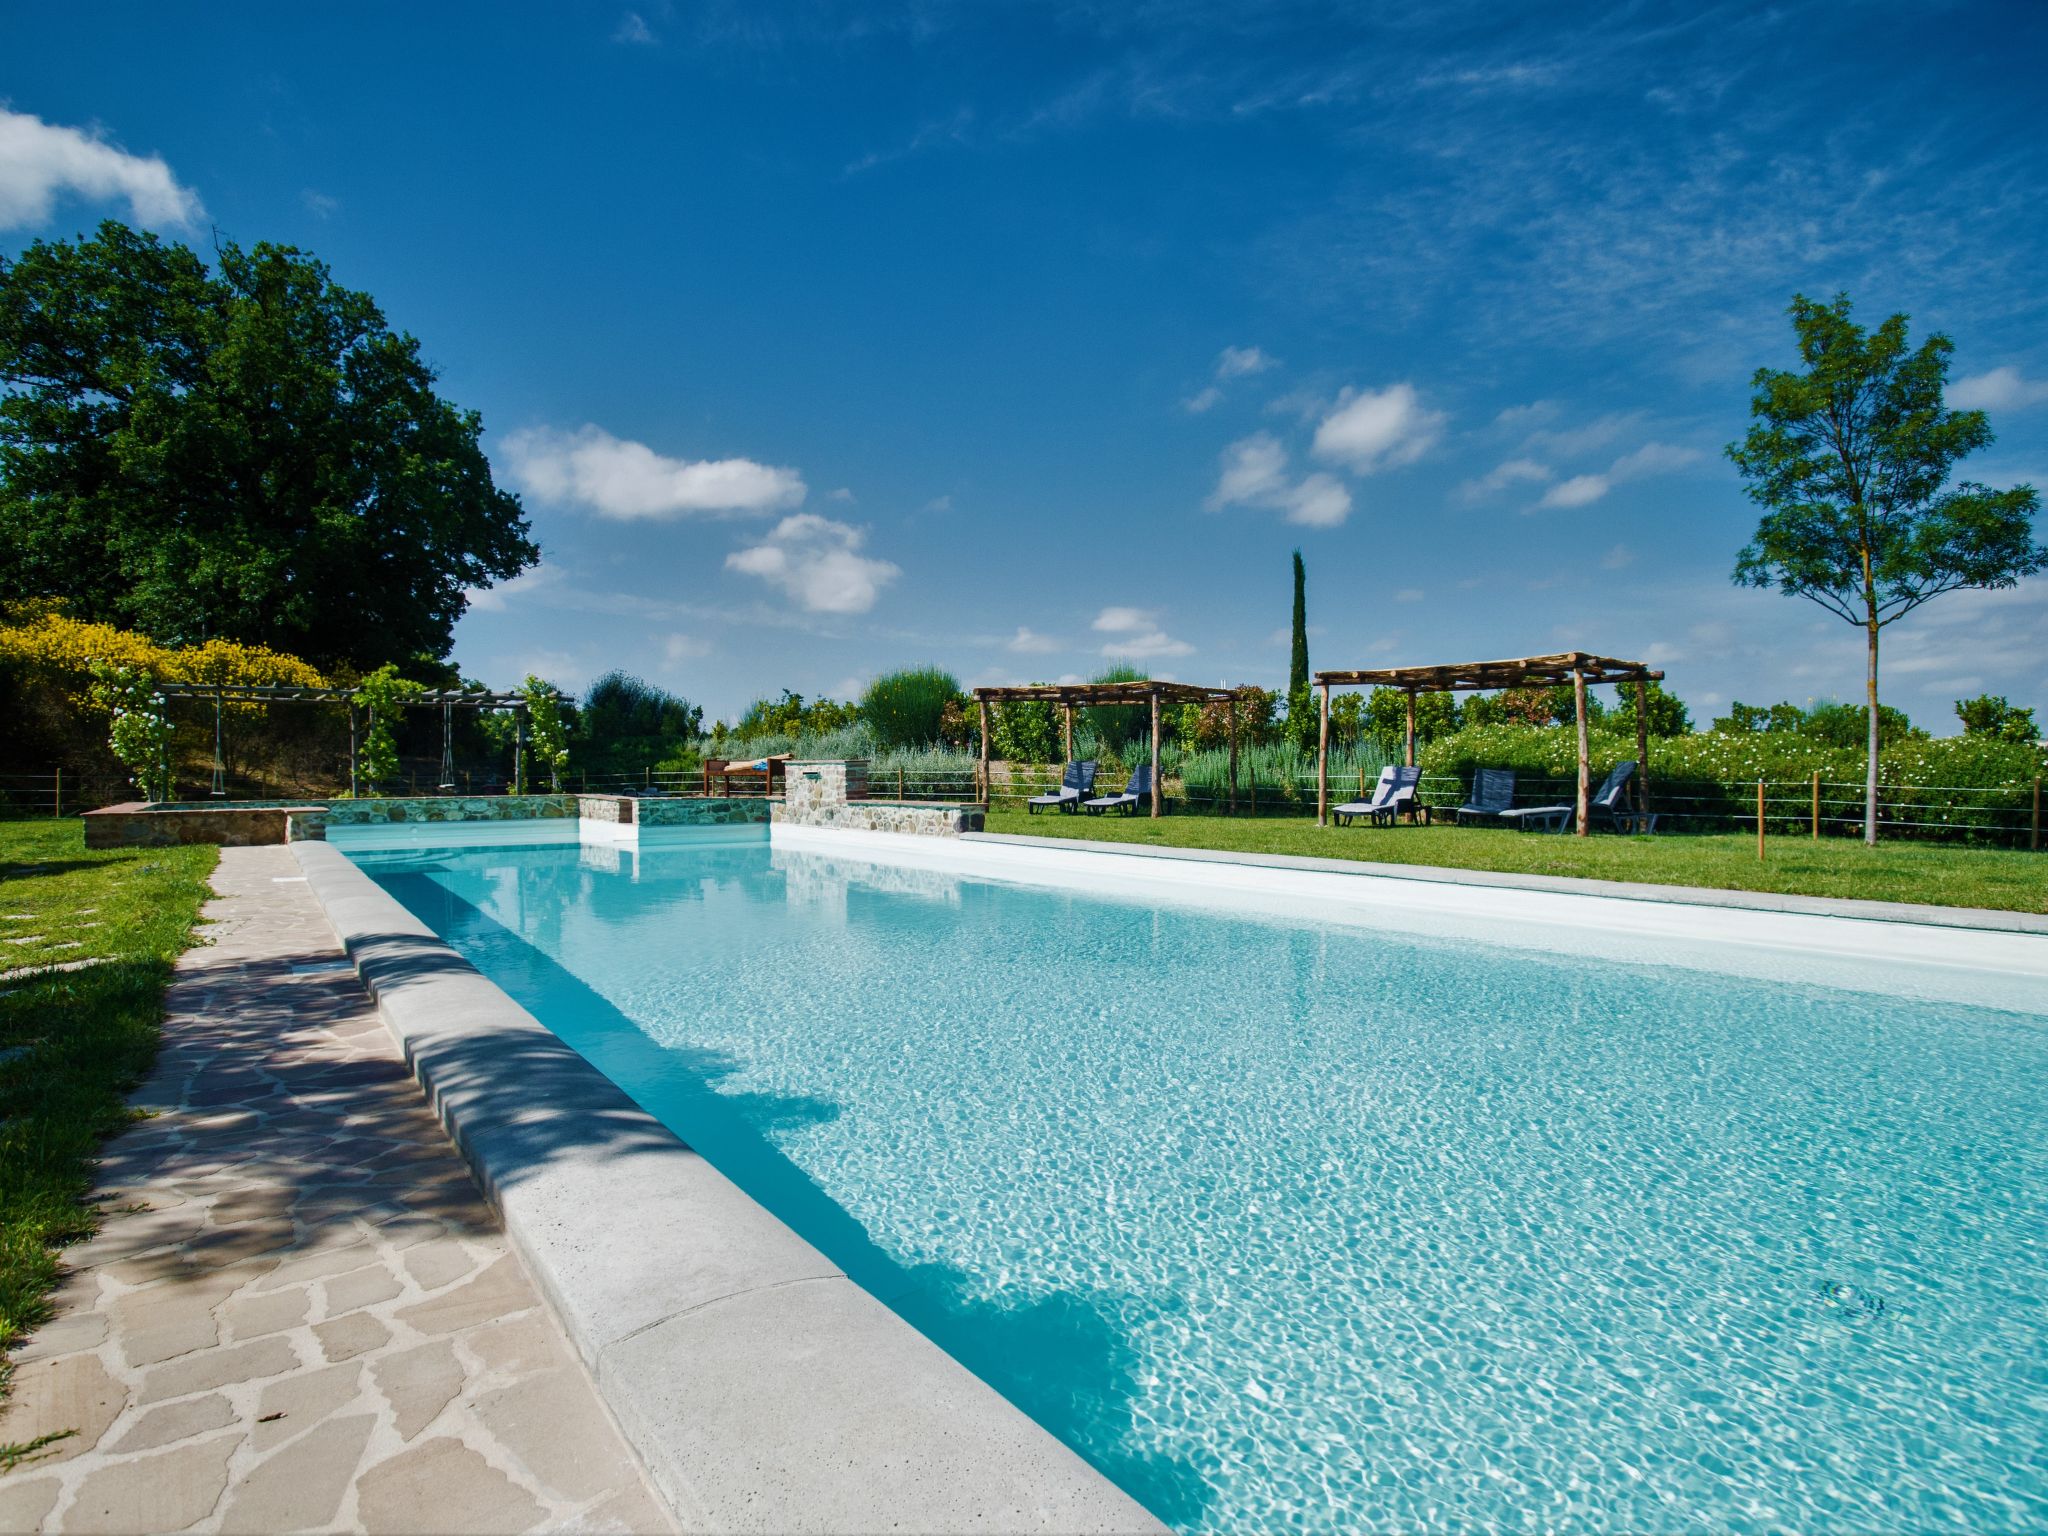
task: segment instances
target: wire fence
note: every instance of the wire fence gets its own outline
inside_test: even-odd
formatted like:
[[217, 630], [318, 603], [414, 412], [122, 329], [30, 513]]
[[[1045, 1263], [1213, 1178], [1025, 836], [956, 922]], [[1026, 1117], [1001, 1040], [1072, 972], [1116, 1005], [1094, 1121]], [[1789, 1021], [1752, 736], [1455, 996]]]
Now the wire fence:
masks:
[[[2039, 849], [2042, 842], [2042, 783], [1996, 786], [1880, 785], [1877, 818], [1881, 836], [1978, 841]], [[1299, 817], [1316, 815], [1319, 783], [1314, 772], [1284, 774], [1251, 770], [1241, 774], [1236, 790], [1205, 775], [1165, 776], [1162, 798], [1173, 811], [1246, 817]], [[1772, 835], [1846, 836], [1862, 834], [1865, 803], [1864, 784], [1808, 778], [1794, 781], [1763, 781], [1761, 803], [1765, 831]], [[1687, 832], [1754, 831], [1760, 802], [1758, 783], [1687, 783], [1648, 786], [1649, 809], [1658, 814], [1660, 830]], [[120, 776], [53, 772], [0, 774], [0, 817], [66, 816], [134, 798], [133, 786]], [[978, 765], [871, 770], [868, 798], [924, 803], [983, 803]], [[561, 784], [567, 792], [640, 796], [696, 796], [706, 792], [702, 774], [644, 769], [637, 773], [592, 774], [572, 769]], [[1060, 765], [995, 764], [986, 799], [993, 809], [1022, 810], [1032, 797], [1053, 792], [1062, 782]], [[405, 764], [387, 794], [500, 795], [511, 788], [503, 775], [459, 773], [452, 787], [440, 785], [437, 765]], [[1570, 804], [1576, 799], [1576, 778], [1517, 774], [1517, 805]], [[1456, 775], [1424, 775], [1417, 796], [1433, 818], [1450, 817], [1463, 802], [1469, 786]], [[1331, 775], [1331, 803], [1369, 795], [1373, 782], [1364, 771]], [[1129, 775], [1114, 771], [1098, 777], [1093, 793], [1106, 796], [1122, 792]], [[730, 793], [761, 793], [759, 780], [735, 774]], [[718, 780], [711, 792], [724, 794], [729, 786]]]

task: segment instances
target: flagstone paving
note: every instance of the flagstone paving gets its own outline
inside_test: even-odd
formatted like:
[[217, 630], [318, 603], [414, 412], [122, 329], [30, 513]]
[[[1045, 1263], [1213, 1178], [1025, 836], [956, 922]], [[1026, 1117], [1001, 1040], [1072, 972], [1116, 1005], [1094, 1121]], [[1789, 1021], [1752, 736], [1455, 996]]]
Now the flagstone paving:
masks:
[[111, 1214], [94, 1240], [69, 1251], [55, 1318], [17, 1350], [11, 1402], [0, 1416], [0, 1443], [63, 1435], [0, 1479], [0, 1531], [669, 1531], [673, 1528], [399, 1056], [286, 848], [223, 848], [203, 946], [183, 956], [169, 992], [162, 1055], [135, 1102], [155, 1113], [106, 1147], [101, 1184]]

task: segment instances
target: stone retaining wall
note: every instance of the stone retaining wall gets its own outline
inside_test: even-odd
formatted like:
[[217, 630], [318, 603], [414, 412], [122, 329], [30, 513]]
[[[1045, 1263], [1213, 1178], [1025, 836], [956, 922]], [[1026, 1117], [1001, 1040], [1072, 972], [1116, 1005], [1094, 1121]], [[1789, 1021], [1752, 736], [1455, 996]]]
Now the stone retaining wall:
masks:
[[856, 803], [798, 809], [785, 804], [772, 807], [771, 820], [774, 824], [947, 837], [984, 830], [984, 807], [966, 804], [923, 804], [888, 801], [865, 801]]
[[320, 817], [324, 807], [283, 802], [260, 805], [153, 806], [140, 802], [129, 802], [86, 813], [82, 819], [85, 846], [92, 849], [208, 844], [238, 847], [282, 844], [287, 841], [288, 829], [295, 820]]

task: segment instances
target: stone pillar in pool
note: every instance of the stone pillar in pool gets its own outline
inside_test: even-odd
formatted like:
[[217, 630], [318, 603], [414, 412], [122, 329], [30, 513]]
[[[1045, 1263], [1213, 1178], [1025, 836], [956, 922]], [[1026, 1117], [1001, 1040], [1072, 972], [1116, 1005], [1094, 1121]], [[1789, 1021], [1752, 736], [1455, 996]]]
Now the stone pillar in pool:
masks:
[[853, 801], [866, 800], [868, 791], [868, 761], [864, 759], [789, 761], [784, 768], [784, 802], [793, 819], [805, 819]]

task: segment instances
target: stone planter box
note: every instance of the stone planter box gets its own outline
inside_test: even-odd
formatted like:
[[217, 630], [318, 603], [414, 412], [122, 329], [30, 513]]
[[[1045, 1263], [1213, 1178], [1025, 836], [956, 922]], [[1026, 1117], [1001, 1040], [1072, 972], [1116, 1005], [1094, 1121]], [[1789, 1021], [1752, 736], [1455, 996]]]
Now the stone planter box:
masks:
[[183, 844], [212, 844], [222, 846], [283, 845], [288, 839], [288, 828], [294, 818], [318, 817], [326, 808], [318, 803], [296, 804], [291, 802], [195, 804], [129, 802], [86, 813], [81, 819], [87, 848], [159, 847]]

